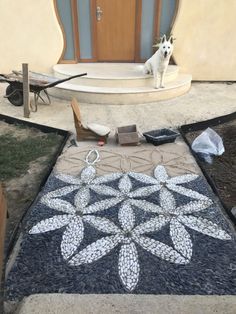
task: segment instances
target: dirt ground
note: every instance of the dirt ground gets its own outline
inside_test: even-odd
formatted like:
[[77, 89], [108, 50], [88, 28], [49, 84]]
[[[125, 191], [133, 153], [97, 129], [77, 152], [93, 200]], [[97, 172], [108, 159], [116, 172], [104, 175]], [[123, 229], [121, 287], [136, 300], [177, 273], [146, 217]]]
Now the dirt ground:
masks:
[[[22, 217], [38, 193], [41, 183], [50, 170], [51, 162], [54, 158], [63, 140], [62, 136], [58, 135], [58, 140], [54, 143], [56, 144], [51, 146], [47, 155], [39, 157], [29, 163], [26, 171], [25, 171], [19, 176], [10, 178], [3, 181], [7, 201], [7, 205], [9, 217], [7, 220], [5, 247], [6, 254], [8, 252], [11, 241], [15, 231]], [[39, 138], [44, 142], [46, 134], [34, 128], [23, 128], [19, 126], [0, 121], [0, 137], [9, 134], [19, 141], [35, 138]]]
[[[236, 169], [236, 120], [222, 124], [221, 125], [210, 127], [218, 133], [221, 137], [225, 148], [225, 152], [220, 156], [214, 157], [212, 165], [203, 161], [200, 162], [201, 166], [207, 173], [214, 182], [217, 190], [219, 194], [229, 213], [234, 206], [236, 206], [236, 175], [235, 177]], [[191, 132], [187, 134], [187, 138], [191, 144], [193, 141], [202, 131], [195, 132]]]
[[[203, 82], [193, 82], [190, 91], [185, 95], [172, 99], [153, 103], [133, 105], [116, 105], [110, 104], [105, 105], [81, 103], [78, 98], [83, 124], [93, 123], [97, 123], [109, 126], [112, 130], [111, 134], [114, 134], [116, 127], [128, 125], [136, 124], [140, 132], [144, 132], [165, 127], [173, 127], [205, 120], [231, 113], [236, 111], [236, 84], [216, 82], [217, 83]], [[51, 97], [52, 102], [51, 105], [46, 105], [40, 102], [37, 112], [31, 112], [30, 119], [23, 118], [23, 108], [11, 105], [7, 99], [3, 98], [7, 84], [0, 84], [0, 113], [21, 119], [57, 128], [75, 132], [74, 125], [73, 116], [70, 104], [70, 100], [64, 100]]]

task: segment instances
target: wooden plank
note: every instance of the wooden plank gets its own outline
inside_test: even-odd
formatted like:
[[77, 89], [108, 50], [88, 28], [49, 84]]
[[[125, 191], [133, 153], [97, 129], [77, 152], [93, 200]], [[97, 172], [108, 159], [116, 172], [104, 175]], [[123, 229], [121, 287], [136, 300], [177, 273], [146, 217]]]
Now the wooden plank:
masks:
[[[29, 83], [31, 84], [38, 85], [42, 86], [52, 82], [56, 82], [58, 79], [58, 78], [51, 76], [35, 72], [31, 71], [29, 71]], [[13, 70], [12, 73], [14, 74], [9, 74], [5, 75], [5, 77], [13, 79], [20, 82], [23, 82], [23, 75], [22, 71], [17, 71]]]
[[4, 240], [5, 236], [6, 220], [6, 204], [2, 186], [0, 184], [0, 281], [1, 283], [3, 265], [4, 255]]
[[22, 64], [23, 82], [23, 99], [24, 113], [24, 117], [29, 118], [30, 116], [30, 98], [29, 94], [30, 90], [29, 85], [29, 77], [28, 64], [24, 63]]

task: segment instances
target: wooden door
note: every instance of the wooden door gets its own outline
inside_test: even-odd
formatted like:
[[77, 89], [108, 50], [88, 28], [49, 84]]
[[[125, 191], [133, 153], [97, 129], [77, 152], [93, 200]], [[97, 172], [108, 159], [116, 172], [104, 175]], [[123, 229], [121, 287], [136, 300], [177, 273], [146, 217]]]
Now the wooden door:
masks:
[[97, 51], [97, 61], [126, 61], [130, 62], [135, 60], [135, 44], [136, 22], [136, 0], [95, 0], [95, 5], [92, 9], [96, 10], [94, 25], [96, 53]]

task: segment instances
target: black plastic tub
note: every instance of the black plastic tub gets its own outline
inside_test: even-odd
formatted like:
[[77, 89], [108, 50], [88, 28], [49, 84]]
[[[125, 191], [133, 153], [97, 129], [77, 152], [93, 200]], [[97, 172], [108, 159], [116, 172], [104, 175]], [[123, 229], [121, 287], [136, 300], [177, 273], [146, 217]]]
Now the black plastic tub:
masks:
[[165, 128], [163, 129], [158, 130], [154, 130], [147, 132], [143, 133], [143, 135], [146, 139], [147, 142], [152, 144], [156, 146], [167, 143], [171, 143], [175, 141], [176, 139], [180, 134], [177, 132], [170, 129]]

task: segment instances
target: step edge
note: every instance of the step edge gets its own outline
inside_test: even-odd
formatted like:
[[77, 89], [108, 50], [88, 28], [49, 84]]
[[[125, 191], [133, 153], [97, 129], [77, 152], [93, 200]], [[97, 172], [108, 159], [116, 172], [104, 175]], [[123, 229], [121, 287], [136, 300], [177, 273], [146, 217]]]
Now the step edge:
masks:
[[[140, 90], [140, 88], [130, 88], [130, 87], [125, 90], [125, 88], [105, 87], [99, 87], [89, 86], [79, 85], [68, 83], [63, 83], [55, 87], [61, 90], [65, 90], [69, 91], [78, 92], [98, 94], [130, 94], [151, 93], [157, 93], [164, 92], [168, 90], [175, 89], [184, 85], [190, 84], [192, 80], [192, 76], [187, 74], [181, 74], [186, 76], [182, 77], [179, 82], [177, 77], [176, 81], [169, 82], [170, 85], [174, 84], [172, 85], [174, 86], [169, 86], [163, 89], [159, 89], [149, 88]], [[74, 87], [72, 88], [64, 88], [65, 84], [67, 85], [65, 86]], [[59, 86], [62, 85], [64, 86]]]
[[[115, 77], [111, 76], [110, 77], [98, 76], [92, 76], [88, 75], [83, 79], [89, 79], [93, 80], [94, 79], [107, 81], [108, 80], [115, 80], [113, 81], [120, 80], [133, 80], [148, 79], [153, 77], [152, 75], [148, 75], [142, 74], [144, 75], [136, 76], [119, 76]], [[170, 76], [175, 75], [179, 73], [179, 66], [175, 65], [170, 65], [170, 66], [172, 70], [166, 72], [166, 76]], [[59, 70], [55, 70], [55, 66], [53, 66], [53, 71], [54, 75], [57, 73], [66, 77], [70, 77], [69, 73], [65, 73]]]

